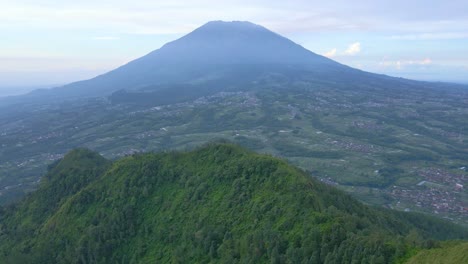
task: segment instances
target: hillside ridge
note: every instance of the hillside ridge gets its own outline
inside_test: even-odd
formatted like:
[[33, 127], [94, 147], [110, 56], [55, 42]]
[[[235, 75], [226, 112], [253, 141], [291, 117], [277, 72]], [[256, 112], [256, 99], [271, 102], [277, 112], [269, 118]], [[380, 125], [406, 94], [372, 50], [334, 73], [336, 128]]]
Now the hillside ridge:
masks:
[[[467, 230], [448, 223], [419, 215], [408, 217], [404, 214], [368, 207], [356, 201], [348, 195], [313, 179], [304, 172], [270, 156], [257, 154], [228, 143], [217, 143], [207, 145], [190, 152], [175, 152], [132, 155], [114, 162], [110, 167], [105, 163], [97, 162], [101, 176], [97, 177], [65, 200], [50, 214], [37, 217], [33, 226], [29, 223], [35, 208], [27, 199], [13, 208], [7, 209], [0, 222], [2, 226], [0, 234], [0, 257], [7, 263], [39, 263], [140, 262], [156, 261], [161, 262], [232, 262], [253, 261], [258, 263], [308, 260], [317, 263], [364, 261], [386, 263], [404, 258], [411, 248], [424, 248], [428, 239], [468, 238]], [[40, 188], [31, 197], [39, 196], [45, 189]], [[89, 157], [89, 152], [76, 160]], [[69, 175], [82, 175], [72, 170]]]

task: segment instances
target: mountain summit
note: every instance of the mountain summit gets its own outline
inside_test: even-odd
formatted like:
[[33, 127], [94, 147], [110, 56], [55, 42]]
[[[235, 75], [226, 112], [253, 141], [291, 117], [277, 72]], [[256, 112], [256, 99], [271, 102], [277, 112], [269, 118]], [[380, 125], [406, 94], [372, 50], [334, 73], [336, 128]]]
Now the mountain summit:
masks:
[[263, 64], [267, 63], [280, 64], [338, 64], [326, 58], [313, 53], [288, 39], [281, 36], [261, 26], [248, 22], [233, 22], [213, 21], [204, 25], [185, 36], [177, 40], [164, 45], [161, 49], [157, 50], [142, 58], [142, 60], [149, 60], [155, 63], [165, 62], [170, 63], [181, 63], [220, 64]]
[[290, 40], [275, 33], [261, 26], [248, 22], [236, 21], [232, 22], [214, 21], [209, 22], [190, 33], [174, 41], [168, 43], [159, 49], [105, 74], [89, 80], [74, 83], [46, 92], [53, 96], [84, 96], [88, 97], [97, 96], [105, 96], [122, 89], [133, 90], [145, 87], [164, 84], [185, 84], [204, 79], [210, 79], [224, 77], [238, 71], [259, 72], [265, 73], [265, 69], [293, 67], [315, 73], [320, 72], [334, 72], [352, 69], [308, 50]]

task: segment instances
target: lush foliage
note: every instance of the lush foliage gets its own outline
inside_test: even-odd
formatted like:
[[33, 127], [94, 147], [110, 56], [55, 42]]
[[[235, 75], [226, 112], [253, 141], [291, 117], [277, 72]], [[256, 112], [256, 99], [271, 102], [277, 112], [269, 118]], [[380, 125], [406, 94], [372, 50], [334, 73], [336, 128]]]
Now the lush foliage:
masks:
[[[383, 80], [367, 83], [366, 79], [338, 80], [334, 83], [319, 79], [314, 79], [306, 72], [271, 68], [264, 71], [252, 69], [246, 75], [241, 72], [208, 82], [150, 87], [135, 91], [118, 92], [106, 99], [73, 100], [44, 106], [32, 104], [21, 108], [1, 108], [0, 117], [0, 204], [5, 204], [36, 188], [40, 175], [44, 174], [48, 163], [75, 147], [87, 147], [100, 152], [107, 158], [115, 158], [139, 151], [143, 152], [191, 148], [216, 138], [228, 139], [253, 150], [283, 157], [319, 178], [333, 181], [336, 186], [352, 193], [366, 202], [406, 210], [422, 211], [453, 219], [455, 222], [468, 224], [468, 211], [459, 209], [468, 203], [468, 188], [454, 192], [456, 184], [468, 186], [468, 140], [466, 122], [468, 113], [467, 92], [435, 89], [434, 84], [423, 84], [400, 80]], [[435, 204], [443, 200], [449, 201], [447, 209]], [[428, 184], [416, 185], [424, 180]]]
[[361, 204], [342, 192], [321, 183], [283, 161], [269, 156], [255, 154], [233, 145], [220, 143], [209, 145], [191, 152], [182, 153], [140, 154], [126, 157], [110, 165], [102, 157], [85, 150], [75, 150], [53, 165], [40, 188], [16, 206], [4, 210], [1, 221], [0, 244], [1, 263], [184, 263], [192, 262], [207, 263], [387, 263], [405, 259], [418, 248], [433, 247], [439, 243], [432, 239], [468, 238], [467, 231], [451, 224], [419, 215], [410, 215], [372, 208]]
[[408, 264], [436, 264], [440, 263], [449, 264], [453, 264], [468, 263], [468, 243], [450, 242], [452, 243], [445, 243], [438, 247], [431, 249], [421, 251], [417, 254], [408, 260]]
[[40, 175], [44, 174], [48, 163], [62, 157], [69, 149], [85, 146], [101, 153], [107, 158], [121, 157], [132, 153], [187, 148], [201, 145], [215, 138], [229, 139], [255, 150], [287, 158], [294, 164], [369, 203], [405, 210], [422, 211], [468, 225], [468, 212], [464, 209], [468, 201], [468, 188], [460, 189], [459, 185], [468, 186], [468, 127], [466, 122], [468, 113], [468, 85], [421, 82], [374, 74], [351, 68], [316, 54], [262, 27], [242, 22], [215, 22], [209, 23], [187, 35], [117, 69], [87, 81], [78, 82], [55, 89], [46, 89], [22, 96], [0, 100], [0, 204], [7, 204], [36, 189]]

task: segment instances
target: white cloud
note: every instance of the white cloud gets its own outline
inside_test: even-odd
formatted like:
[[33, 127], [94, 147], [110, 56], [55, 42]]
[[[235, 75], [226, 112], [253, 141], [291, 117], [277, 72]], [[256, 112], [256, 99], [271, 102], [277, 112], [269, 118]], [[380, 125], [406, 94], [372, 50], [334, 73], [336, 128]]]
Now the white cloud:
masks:
[[350, 44], [348, 48], [346, 49], [345, 54], [348, 55], [354, 55], [360, 52], [361, 50], [361, 46], [360, 42], [356, 42], [351, 44]]
[[[0, 28], [22, 27], [36, 30], [41, 28], [50, 29], [64, 28], [69, 29], [111, 29], [125, 33], [159, 34], [184, 33], [210, 20], [250, 20], [269, 27], [283, 34], [292, 32], [385, 30], [391, 32], [405, 32], [413, 34], [424, 33], [428, 31], [450, 34], [445, 32], [466, 32], [468, 5], [463, 1], [447, 1], [435, 8], [421, 0], [413, 1], [397, 0], [386, 3], [379, 1], [350, 1], [339, 0], [326, 2], [317, 0], [268, 1], [264, 0], [229, 0], [221, 1], [209, 0], [187, 1], [165, 1], [143, 0], [138, 1], [118, 0], [92, 0], [70, 1], [48, 0], [0, 0]], [[407, 37], [421, 37], [416, 35]]]
[[400, 61], [398, 61], [394, 64], [396, 64], [396, 69], [400, 70], [402, 67], [402, 62]]
[[117, 40], [121, 39], [119, 37], [107, 36], [98, 36], [100, 37], [95, 37], [92, 39], [97, 40]]
[[422, 65], [427, 65], [432, 64], [432, 60], [429, 58], [427, 58], [419, 62], [418, 63]]
[[403, 69], [406, 66], [417, 65], [422, 66], [426, 66], [432, 64], [432, 60], [429, 58], [424, 58], [426, 59], [418, 60], [407, 60], [389, 61], [385, 60], [385, 59], [379, 63], [379, 66], [384, 67], [391, 67], [396, 69], [399, 70]]
[[338, 49], [334, 48], [329, 51], [323, 54], [323, 56], [331, 58], [332, 57], [336, 56], [337, 52], [337, 50]]
[[468, 38], [468, 33], [464, 32], [445, 32], [443, 33], [427, 33], [415, 34], [395, 35], [391, 36], [390, 39], [403, 40], [438, 40], [459, 39], [464, 39]]
[[[137, 7], [133, 7], [121, 4], [115, 5], [103, 6], [99, 4], [93, 5], [63, 5], [58, 4], [50, 5], [39, 5], [31, 3], [26, 4], [16, 3], [8, 3], [2, 6], [0, 10], [0, 28], [10, 29], [14, 28], [18, 29], [55, 30], [77, 30], [114, 32], [126, 34], [169, 34], [186, 33], [193, 29], [210, 20], [224, 19], [229, 20], [235, 19], [236, 15], [225, 14], [220, 18], [220, 13], [218, 8], [209, 9], [205, 9], [195, 5], [191, 5], [186, 8], [180, 8], [172, 6], [158, 5], [152, 5], [148, 1]], [[238, 19], [245, 19], [249, 12], [247, 12], [245, 7], [239, 6], [231, 9], [237, 14]], [[243, 13], [246, 15], [239, 15]]]

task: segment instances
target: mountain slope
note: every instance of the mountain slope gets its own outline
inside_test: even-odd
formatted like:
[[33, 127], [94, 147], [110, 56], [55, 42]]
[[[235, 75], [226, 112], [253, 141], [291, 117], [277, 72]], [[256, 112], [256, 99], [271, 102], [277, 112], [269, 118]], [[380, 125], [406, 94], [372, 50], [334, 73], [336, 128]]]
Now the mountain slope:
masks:
[[[177, 102], [187, 100], [186, 94], [192, 94], [190, 98], [212, 94], [216, 92], [242, 89], [251, 90], [257, 83], [274, 76], [278, 77], [291, 83], [302, 82], [318, 85], [325, 83], [331, 87], [342, 87], [346, 89], [374, 89], [381, 90], [390, 87], [404, 87], [402, 91], [410, 89], [426, 89], [440, 86], [433, 83], [419, 82], [370, 73], [354, 69], [312, 52], [293, 42], [261, 26], [246, 22], [235, 21], [231, 22], [213, 21], [176, 40], [166, 44], [161, 48], [116, 69], [92, 79], [77, 82], [49, 90], [39, 90], [27, 95], [0, 101], [0, 106], [24, 102], [47, 103], [68, 99], [108, 96], [114, 92], [122, 90], [133, 91], [145, 91], [141, 97], [147, 97], [148, 91], [157, 92], [148, 97], [155, 101], [171, 99]], [[457, 88], [457, 86], [447, 84], [444, 88], [450, 87]]]
[[2, 241], [8, 244], [16, 244], [21, 245], [26, 242], [23, 238], [35, 233], [48, 218], [55, 213], [58, 209], [66, 200], [80, 191], [91, 183], [107, 169], [111, 163], [98, 154], [85, 149], [77, 149], [70, 152], [62, 159], [55, 162], [49, 166], [49, 172], [42, 178], [38, 193], [34, 192], [23, 199], [21, 203], [13, 205], [9, 210], [13, 210], [16, 213], [7, 218], [2, 219], [3, 215], [0, 212], [0, 231], [5, 226], [16, 226], [9, 235], [8, 241]]
[[292, 65], [296, 64], [309, 65], [328, 65], [340, 68], [339, 64], [329, 59], [313, 53], [307, 50], [290, 40], [270, 31], [264, 27], [247, 22], [232, 22], [214, 21], [208, 23], [179, 39], [165, 45], [160, 49], [152, 52], [146, 56], [135, 61], [131, 64], [157, 63], [180, 64], [178, 63], [198, 65], [209, 64], [213, 65], [234, 64], [287, 64]]
[[[304, 173], [288, 165], [283, 161], [264, 155], [258, 155], [228, 144], [213, 144], [188, 153], [147, 154], [130, 156], [114, 163], [110, 168], [73, 195], [69, 197], [49, 216], [37, 221], [37, 228], [24, 234], [21, 219], [27, 219], [31, 212], [30, 201], [26, 200], [19, 204], [17, 209], [7, 209], [3, 215], [0, 237], [0, 258], [7, 263], [113, 263], [121, 262], [128, 263], [170, 262], [229, 263], [244, 262], [267, 263], [301, 262], [312, 263], [388, 263], [404, 257], [410, 249], [422, 247], [426, 238], [467, 238], [466, 230], [444, 222], [417, 215], [410, 215], [375, 209], [365, 206], [339, 191], [310, 178]], [[44, 193], [45, 188], [41, 188], [32, 196]], [[77, 174], [71, 170], [67, 179]], [[108, 166], [103, 163], [101, 168]]]
[[186, 84], [215, 79], [231, 78], [241, 73], [250, 72], [257, 78], [265, 72], [277, 71], [282, 72], [291, 67], [309, 74], [323, 77], [338, 73], [357, 73], [358, 71], [307, 50], [301, 46], [263, 27], [247, 22], [230, 22], [214, 21], [208, 23], [179, 39], [166, 44], [161, 48], [116, 69], [110, 72], [89, 80], [74, 83], [47, 91], [38, 91], [32, 95], [43, 96], [47, 95], [53, 98], [83, 97], [104, 96], [121, 89], [131, 90], [151, 86], [165, 84]]
[[[320, 86], [324, 84], [333, 88], [360, 90], [363, 89], [381, 91], [391, 87], [405, 91], [409, 89], [417, 90], [440, 89], [440, 84], [413, 81], [366, 72], [349, 67], [312, 52], [293, 42], [261, 26], [247, 22], [235, 21], [231, 22], [213, 21], [176, 40], [166, 44], [161, 48], [107, 73], [88, 80], [75, 82], [61, 87], [37, 90], [23, 96], [18, 96], [0, 100], [1, 111], [8, 111], [11, 105], [41, 105], [81, 98], [106, 97], [117, 91], [137, 91], [136, 95], [131, 94], [127, 97], [141, 97], [148, 101], [165, 102], [180, 102], [222, 91], [251, 90], [258, 84], [270, 79], [285, 81], [289, 84], [300, 82]], [[459, 89], [462, 87], [452, 84], [443, 84], [443, 89]], [[272, 86], [278, 85], [272, 81]]]
[[464, 243], [451, 243], [445, 244], [441, 247], [435, 248], [428, 250], [423, 250], [408, 260], [407, 264], [437, 264], [441, 263], [448, 264], [453, 264], [468, 263], [468, 243], [466, 242]]

